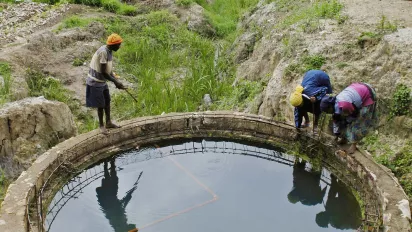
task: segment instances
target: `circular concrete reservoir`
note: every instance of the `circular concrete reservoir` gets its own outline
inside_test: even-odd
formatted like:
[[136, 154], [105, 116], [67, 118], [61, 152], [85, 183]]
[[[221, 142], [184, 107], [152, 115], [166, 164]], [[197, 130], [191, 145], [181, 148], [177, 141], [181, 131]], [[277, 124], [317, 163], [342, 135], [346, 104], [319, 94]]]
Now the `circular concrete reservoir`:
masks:
[[8, 189], [0, 211], [0, 232], [51, 231], [127, 231], [137, 227], [142, 231], [233, 231], [267, 230], [282, 231], [334, 231], [339, 230], [382, 231], [410, 231], [410, 212], [408, 199], [397, 181], [390, 172], [377, 164], [361, 150], [352, 156], [335, 153], [337, 147], [329, 142], [334, 140], [324, 134], [314, 137], [309, 133], [298, 131], [292, 126], [262, 116], [231, 112], [203, 112], [199, 113], [181, 113], [139, 118], [123, 122], [121, 128], [113, 130], [106, 136], [94, 131], [77, 136], [57, 145], [39, 157]]
[[46, 219], [47, 231], [53, 232], [76, 231], [103, 231], [126, 232], [138, 227], [140, 231], [154, 232], [159, 231], [199, 232], [214, 231], [305, 231], [309, 232], [322, 231], [338, 231], [342, 230], [355, 231], [362, 226], [361, 208], [357, 200], [355, 191], [325, 168], [310, 163], [298, 157], [292, 156], [273, 147], [237, 142], [205, 140], [179, 141], [162, 145], [156, 144], [118, 154], [86, 169], [61, 188], [50, 203]]

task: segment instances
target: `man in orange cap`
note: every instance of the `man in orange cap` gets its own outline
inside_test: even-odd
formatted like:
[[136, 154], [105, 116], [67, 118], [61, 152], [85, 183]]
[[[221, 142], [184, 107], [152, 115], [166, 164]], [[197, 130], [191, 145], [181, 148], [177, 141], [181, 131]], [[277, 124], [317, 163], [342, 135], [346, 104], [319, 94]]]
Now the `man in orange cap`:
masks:
[[[116, 79], [112, 70], [112, 61], [113, 59], [112, 52], [119, 49], [123, 40], [118, 34], [112, 34], [108, 37], [106, 45], [101, 46], [94, 54], [90, 63], [90, 67], [86, 83], [86, 106], [88, 107], [97, 108], [100, 129], [103, 134], [108, 134], [107, 128], [120, 128], [110, 120], [110, 96], [107, 80], [112, 81], [118, 89], [127, 89], [124, 85]], [[103, 117], [104, 113], [106, 116], [106, 126], [104, 126]]]

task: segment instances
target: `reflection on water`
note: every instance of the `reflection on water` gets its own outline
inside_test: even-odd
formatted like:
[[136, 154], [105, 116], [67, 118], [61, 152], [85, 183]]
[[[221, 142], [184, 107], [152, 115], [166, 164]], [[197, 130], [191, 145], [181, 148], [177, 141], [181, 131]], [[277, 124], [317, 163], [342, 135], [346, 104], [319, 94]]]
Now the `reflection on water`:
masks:
[[331, 177], [331, 183], [325, 207], [325, 210], [321, 212], [316, 215], [316, 221], [317, 225], [323, 228], [327, 228], [329, 224], [333, 227], [339, 229], [351, 229], [359, 227], [361, 224], [361, 210], [359, 205], [356, 199], [350, 190], [340, 181], [333, 175]]
[[288, 199], [290, 203], [294, 204], [300, 201], [304, 205], [311, 206], [321, 204], [325, 195], [327, 186], [321, 187], [320, 183], [321, 179], [321, 171], [312, 170], [306, 171], [306, 162], [302, 161], [296, 160], [293, 167], [293, 187], [292, 191], [288, 195]]
[[96, 196], [102, 211], [112, 227], [115, 232], [123, 232], [131, 230], [136, 228], [136, 225], [127, 223], [127, 217], [125, 211], [125, 209], [129, 203], [132, 197], [133, 192], [137, 189], [137, 185], [140, 178], [143, 172], [140, 172], [139, 176], [136, 182], [134, 183], [132, 188], [127, 191], [125, 195], [120, 201], [117, 196], [118, 192], [118, 188], [119, 178], [118, 179], [114, 158], [110, 162], [110, 170], [109, 172], [107, 160], [104, 163], [104, 176], [101, 182], [101, 186], [96, 188]]
[[327, 197], [326, 204], [323, 201], [328, 186], [321, 187], [321, 172], [316, 170], [307, 169], [306, 161], [302, 161], [296, 160], [293, 167], [293, 186], [292, 190], [288, 195], [288, 199], [290, 203], [295, 204], [300, 201], [303, 205], [312, 206], [319, 204], [324, 204], [324, 211], [320, 212], [316, 215], [316, 222], [319, 227], [328, 228], [329, 223], [333, 228], [340, 229], [357, 229], [361, 224], [361, 209], [356, 199], [348, 187], [333, 175], [331, 175], [331, 181]]
[[216, 141], [202, 141], [176, 144], [155, 148], [142, 149], [138, 151], [131, 151], [93, 166], [74, 178], [58, 192], [52, 201], [46, 218], [47, 226], [51, 232], [88, 231], [127, 232], [137, 228], [144, 232], [157, 232], [166, 231], [170, 232], [251, 231], [301, 231], [310, 232], [325, 231], [356, 230], [361, 224], [361, 209], [350, 189], [325, 169], [317, 170], [305, 161], [269, 148], [261, 148], [240, 143]]

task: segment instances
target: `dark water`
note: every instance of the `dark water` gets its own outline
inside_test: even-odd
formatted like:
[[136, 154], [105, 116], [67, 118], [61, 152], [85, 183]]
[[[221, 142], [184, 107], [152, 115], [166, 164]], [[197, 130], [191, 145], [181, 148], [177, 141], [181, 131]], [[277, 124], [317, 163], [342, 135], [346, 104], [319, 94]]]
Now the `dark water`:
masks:
[[311, 165], [286, 154], [267, 148], [260, 148], [232, 142], [201, 141], [165, 146], [158, 148], [144, 148], [138, 151], [131, 151], [92, 167], [85, 171], [66, 185], [57, 193], [50, 206], [46, 220], [50, 232], [96, 231], [126, 232], [136, 227], [145, 232], [178, 232], [277, 231], [287, 232], [304, 231], [308, 232], [325, 231], [355, 230], [361, 225], [361, 211], [356, 199], [348, 188], [325, 169], [317, 172], [311, 169]]

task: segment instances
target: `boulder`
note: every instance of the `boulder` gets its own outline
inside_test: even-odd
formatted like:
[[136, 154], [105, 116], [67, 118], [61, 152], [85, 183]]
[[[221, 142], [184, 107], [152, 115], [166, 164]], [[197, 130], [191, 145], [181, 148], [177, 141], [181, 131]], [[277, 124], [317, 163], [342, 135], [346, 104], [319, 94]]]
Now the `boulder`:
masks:
[[[12, 160], [11, 163], [17, 163], [21, 165], [30, 164], [40, 154], [52, 146], [60, 142], [77, 134], [77, 130], [72, 113], [67, 105], [63, 103], [54, 101], [50, 101], [41, 96], [36, 98], [28, 98], [18, 101], [6, 104], [0, 111], [0, 160]], [[6, 174], [10, 175], [12, 171], [8, 171], [6, 166], [11, 162], [0, 162], [1, 168], [6, 170]]]
[[192, 31], [194, 31], [202, 35], [210, 37], [214, 36], [216, 33], [215, 29], [211, 26], [205, 16], [203, 7], [195, 3], [192, 3], [188, 9], [186, 9], [176, 8], [172, 9], [180, 19], [182, 21], [186, 23], [187, 23], [187, 28]]

